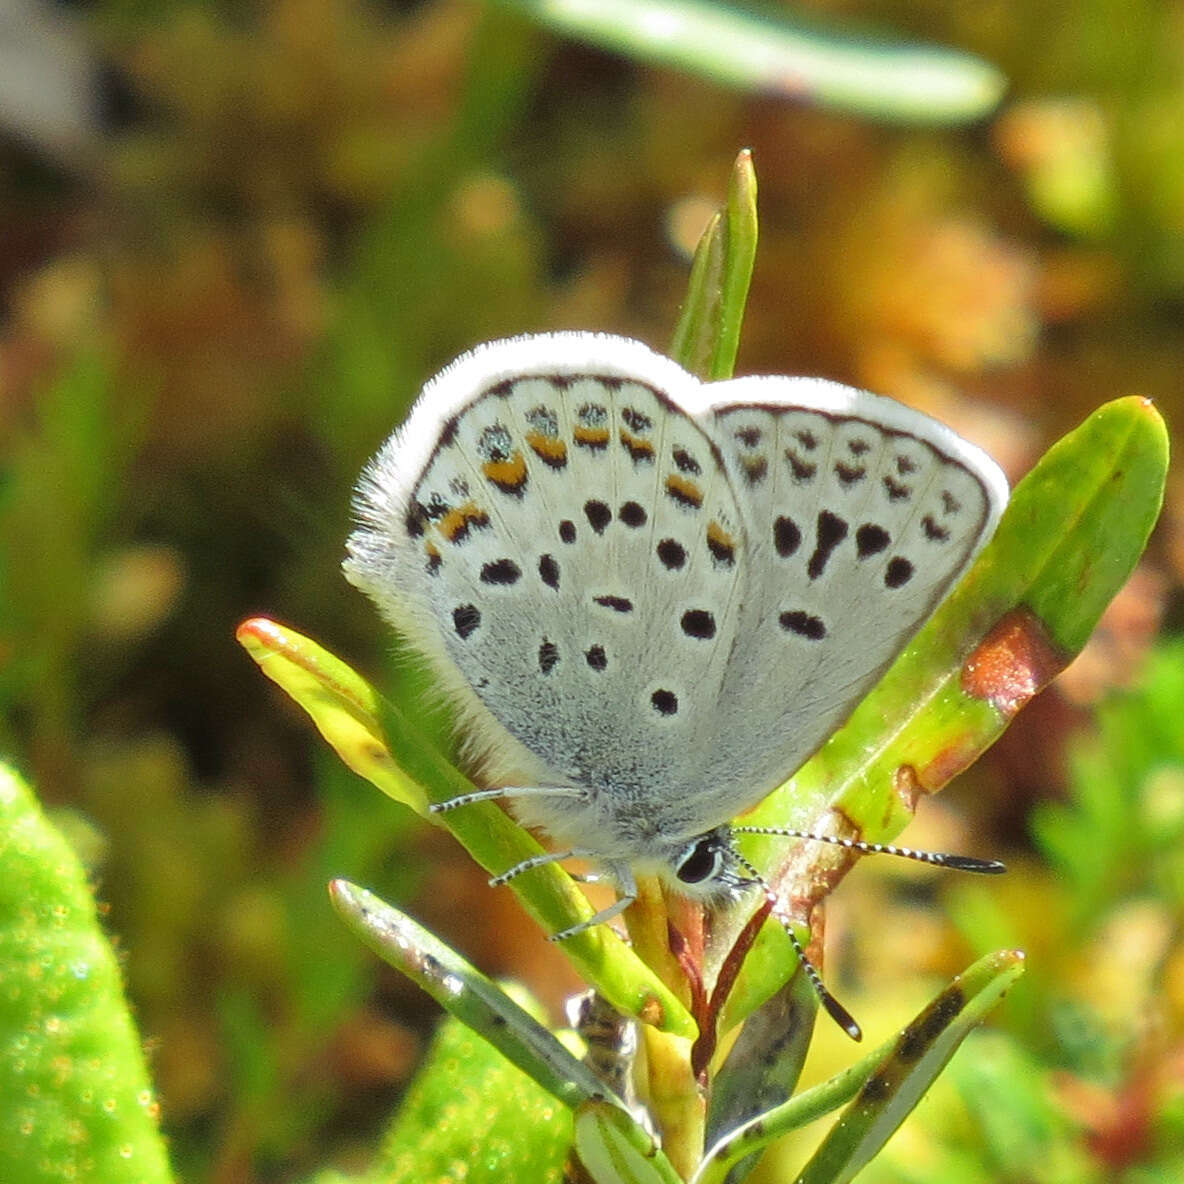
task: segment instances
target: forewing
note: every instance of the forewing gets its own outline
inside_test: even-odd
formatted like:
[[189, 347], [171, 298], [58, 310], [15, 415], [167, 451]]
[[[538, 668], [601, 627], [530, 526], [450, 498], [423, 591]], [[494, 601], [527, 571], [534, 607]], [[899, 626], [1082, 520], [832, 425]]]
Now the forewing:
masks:
[[[492, 719], [539, 760], [552, 784], [588, 786], [601, 792], [606, 825], [642, 841], [657, 828], [701, 829], [697, 818], [684, 817], [682, 784], [699, 778], [742, 604], [743, 526], [719, 453], [707, 435], [679, 406], [699, 385], [692, 377], [635, 343], [575, 334], [490, 345], [424, 393], [424, 399], [445, 402], [433, 412], [434, 440], [425, 446], [425, 411], [417, 407], [406, 434], [389, 445], [361, 505], [365, 525], [351, 541], [350, 577], [384, 602], [390, 617], [437, 666], [447, 685], [463, 697], [470, 687]], [[378, 540], [398, 535], [393, 561], [377, 562]], [[401, 495], [377, 505], [373, 490], [402, 482]], [[538, 819], [562, 837], [562, 820], [545, 812]], [[479, 736], [498, 763], [497, 736]], [[605, 848], [622, 844], [603, 835]]]

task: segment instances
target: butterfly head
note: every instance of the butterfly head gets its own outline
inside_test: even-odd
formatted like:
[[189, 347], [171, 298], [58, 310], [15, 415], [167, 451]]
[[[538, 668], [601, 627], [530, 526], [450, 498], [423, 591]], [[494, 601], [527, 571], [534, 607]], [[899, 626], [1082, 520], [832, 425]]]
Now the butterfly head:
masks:
[[673, 845], [667, 850], [668, 862], [665, 871], [673, 887], [683, 895], [707, 902], [724, 903], [758, 881], [754, 879], [733, 844], [731, 827], [725, 825]]

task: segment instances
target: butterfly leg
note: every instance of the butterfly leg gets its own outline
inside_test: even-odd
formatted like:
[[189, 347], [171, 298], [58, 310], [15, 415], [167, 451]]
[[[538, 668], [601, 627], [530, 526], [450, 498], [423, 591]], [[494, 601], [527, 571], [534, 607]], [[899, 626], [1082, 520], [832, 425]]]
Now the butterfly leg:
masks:
[[554, 797], [579, 796], [583, 791], [572, 787], [518, 787], [508, 786], [474, 791], [456, 796], [446, 800], [429, 804], [429, 812], [434, 813], [444, 813], [476, 802], [518, 797], [541, 796]]
[[489, 884], [493, 886], [501, 886], [530, 870], [539, 867], [573, 858], [585, 858], [594, 857], [592, 852], [581, 848], [575, 848], [557, 852], [547, 852], [525, 859], [490, 879]]
[[618, 899], [613, 904], [597, 912], [593, 916], [570, 927], [549, 936], [548, 941], [557, 942], [565, 940], [595, 926], [609, 922], [625, 911], [637, 898], [637, 886], [631, 872], [624, 866], [614, 865], [606, 869], [608, 875], [604, 877], [617, 883]]

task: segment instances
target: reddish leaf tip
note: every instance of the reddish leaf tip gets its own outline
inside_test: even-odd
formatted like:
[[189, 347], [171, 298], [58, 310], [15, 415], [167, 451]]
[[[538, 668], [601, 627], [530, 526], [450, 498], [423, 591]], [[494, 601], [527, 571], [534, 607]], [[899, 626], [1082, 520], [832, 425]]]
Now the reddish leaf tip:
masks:
[[248, 640], [258, 640], [266, 642], [274, 642], [277, 637], [277, 628], [276, 623], [265, 617], [253, 617], [245, 620], [236, 628], [235, 635], [240, 644], [246, 644]]

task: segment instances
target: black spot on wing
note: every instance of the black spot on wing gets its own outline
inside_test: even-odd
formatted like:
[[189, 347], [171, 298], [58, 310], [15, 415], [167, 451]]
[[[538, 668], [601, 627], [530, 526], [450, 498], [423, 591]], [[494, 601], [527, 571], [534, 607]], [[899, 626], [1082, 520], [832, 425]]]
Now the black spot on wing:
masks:
[[661, 562], [669, 570], [679, 570], [685, 565], [687, 556], [685, 548], [673, 538], [662, 539], [657, 545], [656, 551]]
[[902, 557], [897, 556], [890, 560], [885, 571], [884, 582], [886, 586], [891, 589], [899, 588], [908, 582], [914, 573], [914, 566], [910, 561]]
[[773, 533], [775, 549], [781, 557], [787, 558], [793, 555], [799, 547], [801, 540], [801, 530], [792, 519], [786, 516], [779, 516], [774, 520]]
[[841, 484], [845, 487], [850, 487], [865, 479], [867, 472], [865, 467], [853, 465], [848, 465], [840, 461], [834, 465], [834, 470]]
[[612, 518], [612, 511], [606, 503], [597, 499], [590, 499], [584, 503], [585, 516], [593, 530], [598, 534], [602, 534]]
[[922, 521], [922, 528], [926, 538], [931, 541], [938, 542], [947, 542], [950, 536], [949, 530], [937, 523], [932, 515], [925, 515]]
[[848, 533], [848, 522], [829, 511], [825, 510], [819, 513], [817, 523], [816, 544], [807, 566], [807, 573], [810, 579], [817, 579], [822, 575], [831, 555]]
[[741, 456], [741, 463], [748, 485], [755, 486], [764, 480], [768, 472], [768, 459], [763, 456]]
[[795, 634], [810, 640], [822, 640], [826, 635], [826, 628], [822, 619], [815, 615], [799, 610], [781, 612], [779, 619], [779, 623], [784, 630]]
[[452, 615], [455, 632], [463, 640], [467, 639], [481, 624], [481, 613], [475, 605], [469, 604], [463, 604], [454, 608]]
[[813, 479], [817, 471], [817, 465], [813, 462], [808, 461], [802, 457], [793, 449], [785, 449], [785, 457], [790, 467], [791, 473], [794, 481], [800, 484], [805, 483]]
[[613, 595], [602, 595], [593, 597], [595, 603], [619, 613], [628, 613], [633, 611], [633, 602], [627, 598]]
[[521, 569], [511, 558], [502, 558], [483, 565], [480, 574], [480, 578], [483, 583], [494, 585], [511, 585], [517, 582], [521, 576]]
[[553, 589], [558, 589], [560, 581], [560, 570], [557, 562], [551, 554], [543, 554], [540, 558], [538, 564], [539, 575], [543, 583]]
[[645, 508], [635, 501], [628, 501], [619, 506], [618, 517], [623, 524], [632, 528], [637, 528], [643, 526], [647, 520]]
[[716, 630], [716, 623], [714, 615], [710, 611], [699, 609], [683, 612], [680, 623], [682, 630], [687, 636], [703, 640], [709, 640], [715, 636]]
[[735, 545], [732, 539], [719, 528], [711, 528], [716, 524], [712, 524], [708, 529], [706, 536], [707, 547], [712, 556], [714, 563], [719, 567], [732, 567], [735, 561]]
[[881, 552], [886, 549], [890, 542], [890, 536], [887, 530], [875, 524], [865, 523], [857, 529], [855, 538], [858, 558], [863, 559]]
[[420, 502], [413, 499], [408, 506], [405, 517], [405, 528], [409, 537], [413, 539], [421, 537], [424, 533], [429, 519], [427, 508]]

